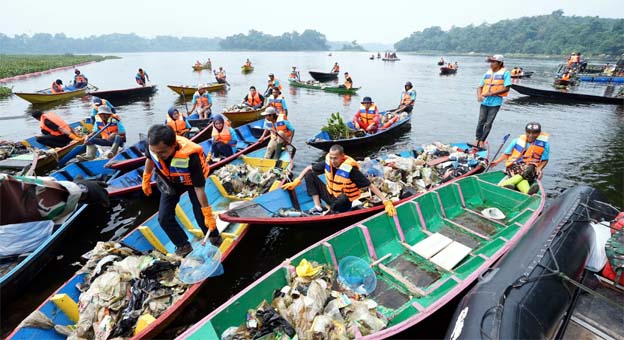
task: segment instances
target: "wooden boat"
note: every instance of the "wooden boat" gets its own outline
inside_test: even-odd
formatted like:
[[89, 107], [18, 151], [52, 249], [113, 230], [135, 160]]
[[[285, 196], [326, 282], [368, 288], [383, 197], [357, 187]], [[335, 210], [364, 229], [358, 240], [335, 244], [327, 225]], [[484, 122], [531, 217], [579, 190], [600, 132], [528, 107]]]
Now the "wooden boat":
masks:
[[457, 70], [456, 68], [451, 68], [444, 66], [440, 68], [440, 75], [445, 75], [454, 74], [458, 71]]
[[253, 66], [247, 66], [243, 65], [242, 67], [241, 65], [241, 71], [244, 75], [245, 74], [253, 72], [254, 68]]
[[326, 86], [322, 88], [323, 91], [332, 93], [345, 94], [356, 94], [357, 92], [361, 87], [355, 87], [348, 89], [344, 87], [332, 86]]
[[[397, 121], [389, 127], [385, 129], [379, 129], [376, 133], [372, 134], [367, 133], [361, 137], [355, 137], [347, 139], [343, 139], [333, 140], [326, 131], [322, 131], [306, 141], [306, 144], [325, 151], [328, 151], [331, 146], [335, 144], [341, 145], [346, 150], [353, 149], [365, 145], [372, 145], [381, 139], [388, 136], [392, 136], [394, 131], [410, 122], [412, 115], [411, 113], [405, 117]], [[380, 115], [384, 115], [388, 112], [380, 112]], [[352, 127], [352, 123], [350, 121], [348, 126]]]
[[231, 123], [233, 127], [238, 126], [261, 119], [261, 114], [267, 107], [263, 107], [257, 110], [245, 111], [225, 111], [222, 113]]
[[382, 61], [399, 61], [402, 59], [398, 58], [382, 58]]
[[[128, 171], [136, 168], [144, 164], [145, 160], [145, 153], [147, 146], [145, 141], [140, 141], [130, 146], [125, 148], [111, 159], [106, 165], [106, 167], [124, 171]], [[190, 137], [191, 140], [197, 143], [202, 142], [211, 137], [212, 128], [205, 125], [200, 131]], [[206, 119], [202, 120], [196, 120], [199, 121], [206, 121]]]
[[[56, 324], [71, 325], [76, 323], [78, 314], [76, 303], [80, 295], [77, 285], [85, 282], [87, 274], [77, 274], [66, 282], [36, 309], [43, 313]], [[158, 251], [164, 254], [175, 252], [175, 247], [165, 234], [158, 221], [158, 213], [156, 213], [127, 234], [121, 241], [126, 246], [143, 252]], [[195, 284], [189, 285], [183, 295], [144, 328], [133, 333], [132, 339], [154, 338], [174, 319], [200, 290], [201, 285], [210, 280], [205, 280]], [[239, 243], [246, 233], [249, 227], [245, 224], [231, 223], [223, 223], [219, 221], [217, 225], [223, 238], [223, 242], [219, 248], [222, 254], [221, 261], [225, 261]], [[180, 200], [176, 215], [191, 243], [198, 238], [203, 237], [203, 233], [194, 220], [191, 203], [186, 192]], [[216, 177], [212, 174], [206, 182], [205, 188], [209, 202], [216, 213], [236, 201], [240, 201], [237, 197], [229, 195]], [[30, 327], [16, 328], [7, 339], [65, 339], [66, 337], [58, 333], [53, 329], [43, 329]], [[286, 169], [292, 166], [290, 153], [284, 152], [280, 160], [268, 160], [260, 158], [246, 157], [236, 159], [235, 162], [246, 163], [259, 168], [272, 168], [276, 166]], [[274, 183], [273, 188], [278, 187], [280, 183]]]
[[[65, 238], [67, 233], [73, 228], [76, 220], [86, 209], [88, 205], [84, 204], [80, 204], [73, 213], [71, 213], [65, 221], [55, 227], [51, 235], [33, 251], [22, 257], [15, 257], [12, 261], [19, 261], [10, 270], [0, 277], [0, 290], [2, 299], [13, 299], [17, 296], [23, 295], [22, 287], [33, 280], [36, 276], [47, 264], [51, 259], [50, 254], [55, 252], [60, 246]], [[106, 160], [95, 160], [86, 162], [74, 163], [54, 172], [50, 176], [60, 181], [74, 181], [79, 175], [84, 179], [95, 179], [108, 181], [118, 175], [120, 171], [116, 171], [102, 168]]]
[[90, 92], [90, 95], [99, 97], [108, 100], [123, 100], [128, 98], [137, 97], [145, 97], [151, 95], [157, 91], [157, 85], [148, 85], [146, 86], [140, 86], [131, 88], [115, 90], [102, 91], [98, 91]]
[[[83, 144], [74, 140], [64, 147], [58, 148], [51, 148], [38, 142], [35, 135], [26, 139], [21, 141], [23, 145], [29, 148], [34, 148], [33, 152], [14, 156], [0, 161], [0, 171], [12, 173], [18, 173], [35, 163], [35, 169], [34, 174], [38, 175], [42, 175], [53, 169], [62, 158], [75, 148]], [[92, 128], [92, 123], [90, 117], [79, 121], [68, 124], [73, 129], [83, 128], [90, 131]]]
[[511, 78], [516, 79], [526, 78], [530, 78], [534, 72], [532, 71], [527, 71], [520, 75], [511, 75]]
[[320, 82], [316, 81], [300, 81], [293, 79], [288, 79], [289, 85], [296, 87], [311, 89], [318, 89], [320, 90], [323, 86], [324, 85]]
[[14, 92], [14, 94], [27, 101], [33, 104], [42, 104], [65, 100], [71, 99], [72, 98], [86, 95], [87, 87], [79, 89], [67, 90], [65, 92], [57, 93], [52, 93], [48, 90], [44, 90], [32, 93], [22, 92]]
[[[568, 190], [549, 206], [535, 223], [530, 232], [487, 274], [479, 279], [479, 283], [468, 292], [458, 307], [447, 332], [446, 338], [458, 339], [495, 338], [535, 339], [560, 338], [569, 339], [622, 338], [624, 334], [621, 305], [624, 300], [624, 289], [605, 283], [610, 289], [601, 289], [600, 284], [587, 284], [591, 281], [596, 282], [595, 274], [583, 273], [595, 241], [592, 221], [611, 221], [616, 213], [613, 208], [607, 206], [602, 196], [594, 189], [587, 187], [576, 187]], [[597, 286], [600, 294], [620, 304], [619, 309], [606, 303], [592, 294], [583, 294], [572, 284], [561, 278], [562, 274], [594, 290]], [[583, 327], [601, 330], [602, 336], [584, 336]], [[565, 332], [565, 328], [569, 328], [566, 336], [561, 337]], [[544, 301], [548, 301], [548, 308], [544, 308]]]
[[[198, 89], [196, 86], [188, 86], [182, 85], [178, 86], [172, 85], [167, 85], [168, 88], [177, 93], [181, 96], [185, 96], [190, 99], [192, 96]], [[209, 83], [206, 91], [210, 92], [224, 90], [225, 88], [225, 84], [213, 83]]]
[[522, 94], [536, 97], [540, 97], [564, 101], [587, 102], [613, 104], [624, 105], [624, 97], [610, 97], [577, 93], [571, 92], [566, 92], [551, 90], [540, 89], [514, 84], [513, 83], [511, 88]]
[[438, 61], [437, 64], [439, 66], [441, 66], [445, 64], [445, 62], [443, 61]]
[[582, 81], [590, 82], [607, 83], [624, 83], [624, 76], [617, 76], [595, 75], [578, 75], [577, 73], [576, 77]]
[[329, 73], [313, 71], [309, 71], [310, 76], [314, 79], [320, 82], [327, 82], [331, 81], [338, 80], [338, 73]]
[[289, 79], [289, 84], [294, 87], [298, 87], [310, 89], [315, 89], [322, 90], [326, 92], [344, 94], [354, 94], [361, 88], [359, 87], [355, 88], [347, 89], [343, 87], [335, 86], [326, 86], [319, 82], [308, 82], [298, 81], [293, 79]]
[[[275, 292], [290, 284], [289, 278], [295, 275], [295, 269], [303, 260], [314, 261], [333, 271], [338, 270], [338, 263], [347, 256], [355, 256], [367, 262], [376, 275], [376, 288], [366, 297], [374, 302], [374, 308], [388, 320], [387, 327], [366, 336], [355, 330], [356, 337], [362, 339], [376, 339], [387, 338], [419, 324], [466, 289], [528, 232], [541, 211], [545, 201], [545, 194], [530, 196], [495, 185], [505, 176], [501, 171], [463, 178], [453, 183], [449, 183], [397, 206], [397, 216], [391, 219], [384, 212], [357, 223], [322, 240], [285, 261], [226, 302], [180, 336], [183, 339], [218, 339], [227, 328], [244, 325], [248, 311], [256, 308], [264, 301], [271, 302]], [[481, 211], [486, 208], [498, 208], [506, 217], [501, 220], [494, 220], [483, 215]]]
[[[262, 195], [249, 202], [222, 213], [219, 217], [224, 221], [256, 224], [293, 226], [298, 225], [318, 225], [328, 223], [339, 223], [345, 221], [351, 221], [363, 218], [384, 210], [384, 206], [380, 204], [366, 207], [362, 206], [347, 212], [312, 216], [280, 216], [279, 211], [287, 211], [293, 208], [300, 211], [307, 211], [314, 206], [312, 197], [307, 194], [305, 180], [293, 191], [278, 190]], [[455, 178], [446, 178], [447, 182], [482, 172], [484, 168], [481, 164], [477, 164], [469, 171]], [[411, 158], [415, 157], [414, 150], [399, 152], [400, 157]], [[407, 202], [422, 193], [417, 193], [400, 199], [397, 204]], [[489, 150], [477, 152], [479, 157], [487, 161], [489, 156]], [[453, 143], [452, 145], [467, 150], [471, 148], [465, 143]], [[325, 175], [321, 173], [318, 177], [325, 181]], [[416, 150], [422, 152], [421, 147]]]
[[[264, 120], [260, 120], [235, 128], [239, 142], [236, 148], [237, 151], [231, 156], [210, 164], [210, 170], [213, 171], [243, 155], [245, 155], [260, 148], [269, 141], [267, 139], [261, 140], [257, 139], [262, 135]], [[116, 196], [125, 194], [140, 190], [142, 182], [143, 166], [123, 174], [110, 182], [107, 189], [110, 196]], [[207, 154], [211, 151], [212, 141], [209, 139], [199, 143]], [[155, 186], [155, 172], [152, 178], [152, 186]], [[144, 165], [144, 157], [143, 162], [139, 165]]]

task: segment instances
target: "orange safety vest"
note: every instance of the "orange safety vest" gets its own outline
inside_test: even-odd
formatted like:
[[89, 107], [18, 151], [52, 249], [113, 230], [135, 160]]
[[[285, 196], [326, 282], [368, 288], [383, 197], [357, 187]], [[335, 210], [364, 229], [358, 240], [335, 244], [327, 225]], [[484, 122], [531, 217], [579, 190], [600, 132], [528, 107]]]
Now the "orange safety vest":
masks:
[[328, 154], [325, 159], [325, 169], [326, 187], [329, 194], [335, 197], [337, 197], [344, 193], [348, 198], [352, 202], [359, 198], [361, 194], [360, 190], [350, 178], [350, 173], [353, 168], [360, 168], [359, 164], [349, 156], [345, 156], [345, 159], [337, 169], [335, 175], [332, 171], [331, 163]]
[[404, 91], [403, 90], [401, 103], [405, 105], [410, 105], [412, 102], [412, 98], [411, 94], [415, 91], [412, 89], [411, 89], [407, 91]]
[[570, 75], [568, 74], [563, 74], [561, 78], [561, 80], [568, 81], [570, 80]]
[[[44, 131], [53, 136], [61, 136], [65, 134], [62, 130], [69, 131], [73, 131], [71, 127], [61, 118], [52, 112], [42, 114], [40, 121], [40, 127], [41, 131]], [[53, 130], [48, 127], [44, 124], [45, 120], [50, 121], [58, 126], [60, 130]]]
[[345, 88], [350, 89], [352, 88], [353, 84], [352, 80], [350, 77], [346, 79], [345, 80], [344, 84]]
[[367, 127], [374, 122], [374, 121], [378, 114], [378, 110], [376, 105], [374, 104], [373, 104], [368, 108], [368, 112], [363, 104], [360, 106], [359, 113], [360, 121], [366, 125]]
[[225, 124], [224, 125], [221, 131], [219, 131], [215, 128], [213, 126], [212, 131], [212, 137], [214, 142], [219, 142], [230, 145], [231, 146], [235, 146], [236, 142], [233, 140], [232, 135], [231, 128]]
[[280, 91], [282, 90], [282, 86], [278, 79], [276, 78], [274, 78], [273, 81], [269, 80], [268, 83], [271, 88], [277, 87]]
[[290, 75], [289, 76], [290, 79], [297, 79], [297, 71], [291, 71]]
[[74, 81], [76, 83], [86, 83], [87, 81], [87, 79], [81, 74], [77, 75], [76, 74]]
[[332, 73], [339, 73], [340, 71], [340, 67], [337, 65], [335, 65], [332, 70]]
[[194, 95], [194, 97], [197, 96], [197, 102], [196, 102], [201, 108], [205, 107], [209, 105], [209, 100], [207, 96], [199, 94], [199, 93], [197, 90]]
[[180, 113], [178, 120], [173, 120], [167, 113], [166, 125], [167, 125], [173, 129], [176, 134], [176, 135], [180, 136], [186, 133], [190, 130], [187, 126], [187, 123], [185, 117], [183, 117]]
[[217, 73], [217, 77], [221, 79], [225, 79], [226, 77], [222, 70], [221, 70]]
[[186, 138], [180, 136], [176, 136], [177, 148], [169, 165], [167, 165], [164, 161], [157, 158], [152, 152], [148, 152], [150, 158], [154, 163], [159, 172], [167, 178], [172, 183], [177, 183], [190, 186], [192, 182], [189, 166], [191, 155], [196, 154], [199, 156], [204, 178], [207, 178], [209, 174], [209, 169], [206, 163], [205, 155], [202, 147]]
[[[502, 68], [494, 73], [491, 69], [487, 71], [484, 77], [484, 84], [482, 88], [481, 94], [484, 95], [489, 92], [494, 92], [502, 90], [505, 88], [504, 83], [504, 73], [506, 72], [506, 68]], [[498, 96], [505, 97], [508, 95], [509, 91], [496, 95]]]
[[51, 92], [54, 93], [59, 93], [64, 92], [64, 90], [63, 86], [58, 84], [55, 82], [53, 82], [51, 86]]
[[262, 103], [262, 101], [258, 93], [256, 91], [255, 95], [251, 95], [251, 93], [250, 92], [247, 96], [247, 102], [250, 106], [254, 106], [258, 105]]
[[529, 165], [534, 164], [538, 164], [541, 160], [542, 155], [545, 149], [545, 146], [548, 141], [549, 134], [545, 133], [541, 133], [529, 147], [527, 150], [526, 146], [527, 142], [526, 139], [526, 135], [521, 135], [517, 140], [512, 150], [512, 153], [506, 161], [506, 167], [508, 167], [515, 163], [523, 163]]
[[117, 122], [121, 120], [119, 115], [113, 114], [106, 123], [99, 114], [95, 116], [95, 126], [94, 132], [100, 130], [110, 122], [112, 124], [102, 131], [101, 136], [102, 138], [106, 139], [112, 135], [113, 133], [118, 134], [118, 126]]
[[[275, 123], [275, 130], [277, 130], [277, 132], [282, 132], [286, 135], [285, 136], [289, 138], [292, 137], [292, 131], [289, 130], [286, 125], [284, 121], [287, 120], [286, 116], [283, 114], [279, 114]], [[270, 129], [271, 129], [271, 133], [273, 134], [273, 130], [270, 128], [274, 127], [273, 126], [273, 123], [267, 121], [266, 123], [269, 128]]]
[[283, 107], [283, 103], [286, 99], [282, 96], [284, 95], [279, 95], [279, 97], [275, 98], [271, 95], [268, 100], [268, 105], [275, 108], [278, 112], [280, 114], [285, 115], [285, 112]]

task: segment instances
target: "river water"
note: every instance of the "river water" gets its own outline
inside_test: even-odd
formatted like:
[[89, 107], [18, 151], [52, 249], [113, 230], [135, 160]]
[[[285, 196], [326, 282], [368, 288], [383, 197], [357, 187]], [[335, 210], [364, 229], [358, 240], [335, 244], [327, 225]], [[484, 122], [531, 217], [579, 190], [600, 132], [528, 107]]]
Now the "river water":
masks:
[[[103, 90], [133, 87], [136, 69], [142, 66], [159, 89], [152, 97], [118, 107], [127, 130], [129, 142], [137, 141], [140, 133], [145, 133], [150, 125], [163, 122], [168, 108], [174, 104], [183, 111], [185, 104], [165, 86], [215, 81], [209, 71], [193, 72], [190, 67], [197, 59], [212, 58], [213, 67], [224, 66], [232, 89], [228, 91], [213, 93], [214, 113], [241, 101], [251, 84], [262, 91], [266, 88], [267, 74], [273, 73], [282, 80], [290, 118], [297, 131], [294, 143], [297, 148], [295, 173], [323, 156], [322, 151], [306, 146], [305, 140], [317, 133], [332, 112], [339, 112], [348, 120], [356, 112], [363, 96], [370, 96], [382, 108], [397, 107], [404, 82], [411, 81], [418, 93], [411, 127], [394, 137], [393, 144], [384, 146], [391, 151], [433, 142], [473, 141], [479, 107], [475, 93], [481, 77], [488, 67], [483, 58], [474, 56], [447, 56], [446, 61], [459, 62], [457, 75], [440, 76], [436, 57], [402, 54], [398, 63], [367, 59], [370, 53], [334, 52], [331, 57], [324, 53], [302, 52], [184, 52], [180, 53], [147, 53], [115, 54], [123, 58], [79, 67], [92, 83]], [[581, 184], [594, 186], [603, 191], [617, 207], [624, 207], [624, 111], [622, 106], [595, 104], [568, 104], [525, 97], [512, 90], [497, 117], [489, 139], [493, 149], [497, 148], [505, 134], [519, 135], [528, 121], [538, 121], [551, 136], [551, 156], [543, 180], [549, 198], [555, 197], [568, 188]], [[345, 226], [341, 225], [309, 228], [253, 227], [237, 249], [225, 263], [226, 274], [210, 281], [178, 320], [161, 336], [172, 337], [178, 331], [195, 322], [286, 258]], [[79, 220], [79, 226], [62, 253], [57, 254], [32, 285], [24, 288], [24, 294], [11, 301], [1, 301], [1, 334], [5, 335], [78, 269], [70, 265], [99, 240], [116, 239], [156, 211], [158, 198], [136, 195], [115, 201], [109, 210], [93, 208]], [[348, 97], [312, 90], [289, 87], [286, 80], [291, 67], [297, 65], [303, 79], [309, 79], [308, 70], [329, 71], [334, 62], [350, 73], [357, 87], [362, 87], [357, 96]], [[27, 113], [34, 108], [28, 102], [14, 96], [8, 99], [0, 99], [0, 139], [18, 140], [38, 132], [38, 124]], [[518, 80], [520, 84], [548, 88], [552, 82], [559, 60], [506, 59], [507, 68], [518, 66], [534, 73], [531, 79]], [[407, 337], [435, 337], [444, 335], [450, 313], [454, 310], [451, 305], [424, 325], [403, 335]], [[91, 110], [89, 97], [70, 100], [51, 109], [67, 121], [75, 121], [85, 116]], [[34, 91], [46, 87], [58, 77], [67, 83], [73, 75], [72, 69], [12, 83], [15, 91]], [[583, 83], [577, 91], [602, 95], [607, 86]], [[240, 74], [240, 66], [249, 57], [256, 66], [254, 72], [247, 75]], [[364, 156], [378, 151], [383, 145], [372, 145], [352, 156]]]

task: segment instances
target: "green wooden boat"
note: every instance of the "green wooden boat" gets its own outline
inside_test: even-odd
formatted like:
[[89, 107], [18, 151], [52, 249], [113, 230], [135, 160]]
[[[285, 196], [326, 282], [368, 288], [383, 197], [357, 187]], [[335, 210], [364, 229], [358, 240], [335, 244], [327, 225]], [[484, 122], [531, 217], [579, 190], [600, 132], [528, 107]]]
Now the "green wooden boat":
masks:
[[361, 88], [355, 88], [347, 89], [342, 87], [336, 86], [326, 86], [319, 82], [314, 82], [310, 83], [302, 81], [298, 81], [293, 79], [289, 79], [289, 84], [294, 87], [298, 87], [302, 88], [322, 90], [326, 92], [344, 94], [354, 94]]
[[[530, 196], [497, 185], [504, 176], [501, 171], [467, 177], [442, 186], [397, 206], [398, 215], [393, 218], [382, 213], [359, 222], [317, 243], [285, 261], [183, 333], [180, 338], [201, 339], [218, 339], [229, 328], [245, 325], [248, 311], [258, 308], [264, 301], [271, 302], [275, 292], [290, 284], [289, 278], [296, 276], [295, 269], [304, 259], [322, 264], [327, 270], [335, 271], [343, 257], [352, 256], [365, 260], [376, 275], [376, 288], [366, 297], [374, 302], [370, 308], [378, 317], [387, 319], [386, 326], [372, 333], [361, 333], [359, 325], [345, 316], [344, 326], [357, 338], [387, 338], [416, 325], [457, 296], [469, 286], [527, 233], [543, 208], [545, 200], [544, 192]], [[498, 208], [504, 217], [486, 213], [486, 208]]]
[[289, 84], [294, 87], [297, 87], [311, 89], [319, 89], [319, 90], [324, 86], [319, 82], [315, 81], [312, 83], [310, 83], [302, 81], [298, 81], [293, 79], [289, 79]]
[[322, 90], [326, 92], [342, 94], [356, 94], [356, 92], [361, 88], [359, 87], [355, 87], [348, 89], [343, 87], [339, 87], [337, 86], [335, 87], [323, 87]]

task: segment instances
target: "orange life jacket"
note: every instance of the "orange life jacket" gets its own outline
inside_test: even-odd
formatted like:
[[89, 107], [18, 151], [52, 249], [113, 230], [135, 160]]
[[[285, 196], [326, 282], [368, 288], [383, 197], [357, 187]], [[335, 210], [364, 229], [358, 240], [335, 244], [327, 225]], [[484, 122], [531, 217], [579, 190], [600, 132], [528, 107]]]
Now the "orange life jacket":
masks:
[[94, 127], [95, 127], [94, 131], [99, 131], [110, 122], [112, 124], [102, 131], [101, 138], [107, 139], [109, 137], [113, 134], [119, 134], [117, 122], [121, 120], [119, 115], [113, 114], [109, 119], [109, 121], [104, 121], [99, 114], [95, 116], [95, 123]]
[[197, 100], [196, 102], [200, 108], [202, 108], [206, 107], [210, 104], [209, 99], [206, 92], [203, 94], [199, 94], [198, 90], [196, 93], [195, 91], [194, 97], [197, 96]]
[[206, 163], [205, 155], [202, 147], [186, 138], [180, 136], [176, 136], [177, 149], [169, 165], [167, 165], [164, 161], [157, 158], [152, 152], [148, 152], [149, 156], [156, 166], [157, 170], [163, 175], [172, 183], [177, 183], [190, 186], [192, 183], [191, 174], [189, 169], [190, 157], [191, 155], [196, 154], [199, 156], [204, 178], [207, 178], [209, 173], [209, 169]]
[[335, 65], [332, 69], [332, 71], [330, 72], [335, 73], [339, 73], [340, 71], [340, 67], [337, 65]]
[[415, 90], [411, 89], [407, 91], [403, 91], [402, 96], [401, 104], [406, 105], [410, 105], [412, 102], [412, 98], [411, 94], [415, 92], [413, 91]]
[[221, 79], [225, 79], [226, 77], [223, 71], [221, 70], [217, 73], [217, 77]]
[[[275, 130], [277, 130], [277, 132], [282, 132], [286, 135], [285, 136], [289, 138], [292, 137], [292, 131], [289, 130], [286, 125], [284, 121], [287, 120], [286, 116], [282, 114], [279, 114], [275, 123]], [[273, 123], [267, 121], [266, 123], [270, 130], [271, 128], [271, 130], [272, 135], [274, 133], [272, 127], [273, 127]]]
[[278, 112], [280, 114], [285, 115], [283, 104], [285, 100], [286, 99], [282, 96], [284, 95], [279, 95], [276, 99], [272, 96], [269, 97], [268, 101], [268, 105], [275, 108]]
[[517, 140], [512, 150], [512, 153], [506, 161], [506, 167], [508, 167], [515, 163], [523, 163], [529, 165], [533, 164], [535, 165], [541, 162], [541, 158], [545, 149], [546, 144], [548, 141], [549, 134], [542, 132], [530, 146], [526, 148], [527, 143], [526, 139], [526, 135], [521, 135]]
[[350, 178], [350, 173], [353, 168], [359, 169], [359, 165], [355, 160], [348, 156], [345, 156], [345, 159], [336, 170], [336, 174], [332, 173], [332, 169], [329, 155], [327, 155], [325, 159], [325, 169], [326, 187], [329, 194], [335, 197], [337, 197], [344, 193], [348, 198], [352, 202], [359, 198], [361, 194], [360, 190]]
[[87, 81], [87, 79], [81, 74], [79, 74], [74, 77], [74, 82], [77, 83], [86, 83]]
[[224, 125], [221, 131], [219, 131], [215, 128], [213, 126], [212, 131], [212, 137], [214, 142], [219, 142], [230, 145], [230, 146], [234, 146], [236, 145], [236, 141], [232, 138], [232, 135], [231, 128], [225, 124]]
[[63, 86], [58, 84], [55, 82], [53, 82], [51, 86], [51, 92], [54, 93], [59, 93], [64, 92], [64, 90]]
[[190, 130], [187, 126], [187, 123], [185, 117], [183, 117], [180, 113], [178, 120], [174, 120], [167, 114], [166, 124], [170, 127], [175, 131], [176, 135], [180, 136], [186, 133]]
[[258, 105], [262, 103], [262, 101], [258, 93], [256, 91], [255, 95], [252, 95], [250, 92], [247, 96], [247, 102], [250, 106], [254, 106]]
[[570, 75], [568, 74], [563, 74], [561, 78], [561, 80], [568, 81], [570, 80]]
[[353, 84], [352, 80], [349, 76], [349, 78], [346, 78], [344, 84], [345, 88], [350, 89], [352, 88]]
[[289, 76], [290, 79], [297, 79], [297, 71], [291, 71], [290, 75]]
[[378, 110], [376, 105], [372, 104], [367, 111], [365, 106], [361, 105], [359, 110], [358, 112], [360, 121], [368, 127], [369, 126], [373, 123], [378, 116]]
[[282, 87], [282, 86], [278, 79], [276, 78], [274, 78], [273, 81], [269, 80], [268, 83], [271, 88], [277, 87], [280, 91], [281, 93]]
[[[53, 136], [61, 136], [66, 134], [63, 131], [73, 131], [69, 125], [61, 118], [52, 112], [48, 112], [41, 115], [40, 121], [40, 127], [41, 131], [44, 131]], [[48, 127], [44, 124], [45, 120], [50, 121], [58, 126], [60, 130], [53, 130]]]
[[[499, 91], [505, 89], [504, 82], [504, 74], [507, 70], [504, 68], [500, 68], [497, 72], [493, 72], [491, 69], [485, 74], [484, 79], [484, 83], [481, 94], [484, 95], [490, 92], [494, 92]], [[496, 96], [506, 97], [508, 95], [509, 91], [501, 93]]]

